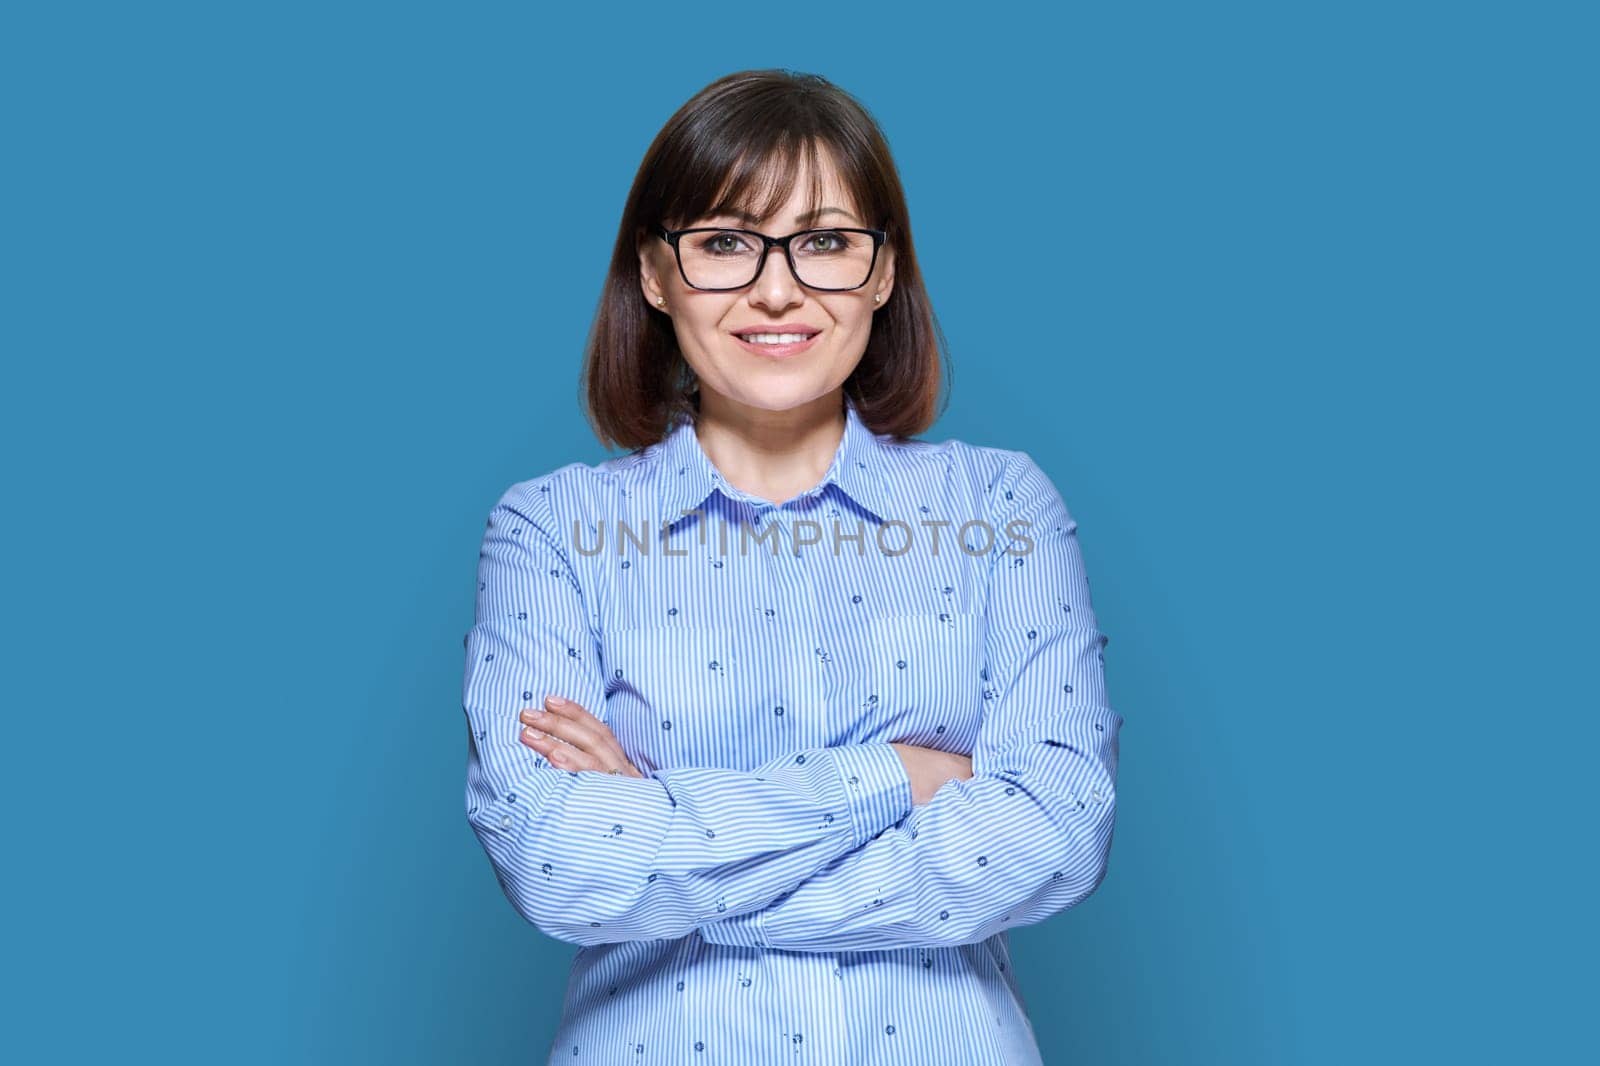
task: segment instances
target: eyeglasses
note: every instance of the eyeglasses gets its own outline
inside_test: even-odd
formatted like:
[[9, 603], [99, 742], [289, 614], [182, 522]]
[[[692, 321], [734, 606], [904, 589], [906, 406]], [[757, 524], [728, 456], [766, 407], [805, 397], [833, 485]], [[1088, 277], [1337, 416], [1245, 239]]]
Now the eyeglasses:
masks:
[[861, 288], [870, 278], [880, 246], [886, 241], [886, 231], [880, 229], [836, 228], [803, 230], [783, 237], [773, 237], [751, 230], [710, 227], [670, 230], [658, 225], [654, 233], [673, 247], [684, 282], [693, 288], [706, 291], [731, 291], [752, 285], [763, 271], [771, 247], [782, 247], [795, 278], [805, 287], [826, 291], [848, 291]]

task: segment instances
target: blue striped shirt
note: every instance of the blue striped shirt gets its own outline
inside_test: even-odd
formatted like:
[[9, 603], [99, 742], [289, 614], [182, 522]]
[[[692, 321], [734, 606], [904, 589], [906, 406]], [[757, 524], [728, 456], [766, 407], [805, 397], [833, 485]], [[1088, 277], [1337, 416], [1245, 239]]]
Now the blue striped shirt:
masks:
[[[512, 906], [546, 935], [579, 945], [548, 1062], [743, 1064], [790, 1061], [1018, 1066], [1040, 1058], [1011, 962], [1007, 929], [1037, 923], [1085, 899], [1103, 879], [1113, 831], [1120, 715], [1106, 701], [1103, 648], [1072, 518], [1053, 484], [1025, 452], [874, 435], [847, 402], [845, 432], [823, 482], [780, 506], [733, 487], [707, 457], [687, 419], [658, 443], [594, 465], [575, 463], [509, 487], [490, 512], [481, 546], [475, 623], [466, 634], [463, 700], [470, 733], [465, 798], [468, 820]], [[643, 778], [561, 770], [519, 740], [519, 712], [552, 694], [570, 698], [605, 722]], [[908, 776], [891, 740], [971, 755], [974, 773], [914, 808]]]

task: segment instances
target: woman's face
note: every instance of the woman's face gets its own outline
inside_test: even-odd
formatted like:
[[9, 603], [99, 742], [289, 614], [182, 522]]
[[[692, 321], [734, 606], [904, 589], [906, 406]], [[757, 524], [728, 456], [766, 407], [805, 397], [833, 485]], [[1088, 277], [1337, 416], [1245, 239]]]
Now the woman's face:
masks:
[[[719, 292], [697, 290], [684, 283], [671, 247], [658, 237], [650, 237], [640, 251], [641, 280], [648, 305], [670, 315], [681, 352], [700, 382], [703, 411], [708, 398], [754, 409], [782, 412], [816, 400], [841, 387], [864, 355], [875, 310], [887, 305], [893, 280], [893, 253], [888, 243], [881, 247], [867, 283], [853, 291], [833, 292], [808, 289], [797, 281], [781, 249], [771, 248], [757, 280], [742, 290]], [[800, 221], [808, 180], [802, 172], [777, 217], [751, 221], [732, 216], [709, 216], [684, 223], [682, 227], [723, 225], [762, 232], [775, 236], [832, 225], [871, 228], [876, 222], [862, 219], [831, 168], [825, 161], [825, 193], [817, 220]], [[806, 349], [787, 355], [739, 340], [736, 334], [781, 327], [783, 332], [817, 333]]]

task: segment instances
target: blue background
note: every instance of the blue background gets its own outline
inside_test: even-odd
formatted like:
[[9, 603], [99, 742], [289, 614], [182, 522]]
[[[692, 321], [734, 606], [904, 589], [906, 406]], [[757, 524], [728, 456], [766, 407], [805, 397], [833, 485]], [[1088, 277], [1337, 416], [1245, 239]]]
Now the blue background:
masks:
[[484, 516], [508, 483], [602, 453], [577, 410], [578, 365], [624, 197], [647, 143], [680, 102], [721, 73], [768, 65], [820, 72], [860, 97], [884, 125], [906, 181], [923, 268], [956, 362], [951, 407], [927, 436], [1027, 450], [1053, 478], [1079, 523], [1123, 731], [1119, 821], [1108, 880], [1081, 906], [1012, 936], [1030, 1012], [1049, 1063], [1564, 1062], [1595, 1046], [1577, 1011], [1594, 1006], [1594, 511], [1596, 307], [1595, 26], [1573, 3], [1077, 4], [1063, 10], [591, 5], [553, 15], [516, 3], [9, 5], [0, 25], [0, 67], [7, 625], [8, 1053], [16, 1061], [523, 1063], [543, 1061], [573, 948], [544, 938], [506, 904], [464, 818], [460, 669]]

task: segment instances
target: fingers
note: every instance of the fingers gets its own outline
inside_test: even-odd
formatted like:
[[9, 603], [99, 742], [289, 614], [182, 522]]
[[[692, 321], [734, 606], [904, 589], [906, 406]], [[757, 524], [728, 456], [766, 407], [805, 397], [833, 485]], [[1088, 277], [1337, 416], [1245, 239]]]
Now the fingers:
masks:
[[608, 749], [616, 749], [615, 739], [605, 725], [571, 701], [556, 703], [547, 698], [541, 713], [539, 707], [523, 712], [523, 720], [543, 731], [554, 734], [575, 747], [595, 756], [605, 755]]
[[557, 768], [572, 771], [592, 770], [599, 769], [597, 760], [580, 749], [566, 743], [551, 735], [528, 728], [524, 728], [520, 739], [527, 746], [541, 754]]
[[518, 715], [523, 723], [519, 739], [525, 744], [542, 754], [554, 764], [565, 769], [587, 769], [595, 756], [585, 749], [578, 738], [566, 735], [570, 727], [562, 720], [547, 713], [541, 714], [535, 709], [526, 709]]
[[589, 771], [611, 774], [614, 769], [621, 772], [617, 775], [638, 778], [645, 777], [625, 757], [591, 753], [551, 735], [525, 726], [519, 739], [527, 746], [543, 755], [557, 768], [574, 772]]
[[576, 702], [551, 696], [544, 701], [544, 711], [572, 724], [573, 729], [594, 747], [609, 745], [617, 754], [621, 754], [620, 745], [607, 725]]
[[546, 699], [543, 713], [537, 708], [524, 709], [519, 716], [524, 725], [520, 739], [560, 768], [576, 771], [591, 770], [608, 773], [614, 768], [631, 777], [642, 777], [623, 752], [615, 737], [603, 722], [572, 701], [557, 701], [551, 697]]

